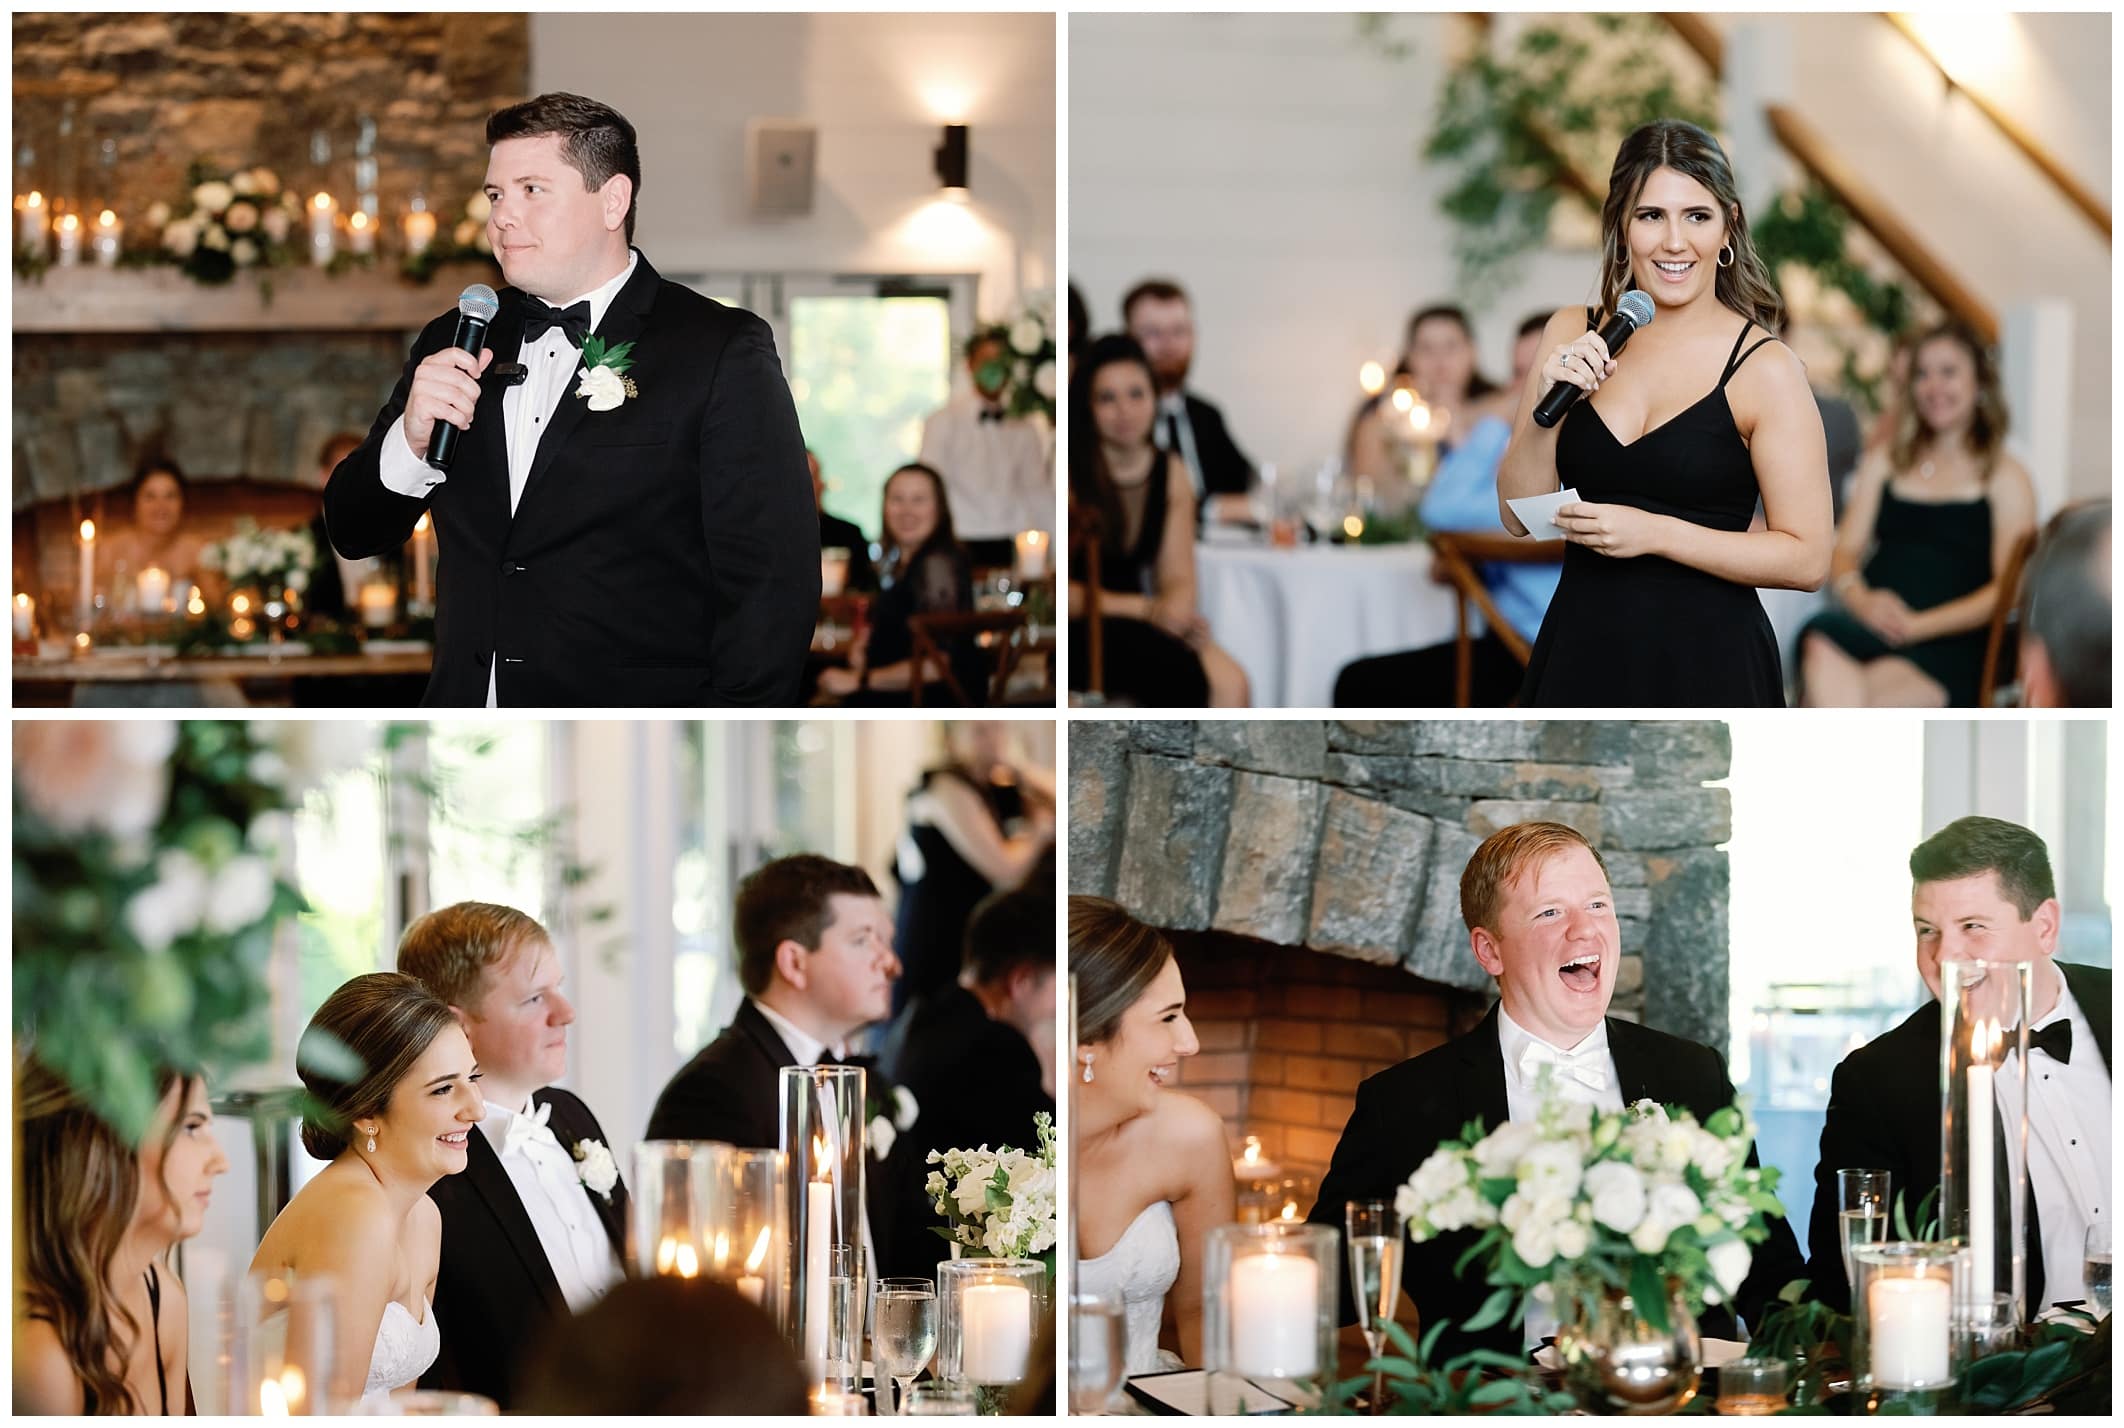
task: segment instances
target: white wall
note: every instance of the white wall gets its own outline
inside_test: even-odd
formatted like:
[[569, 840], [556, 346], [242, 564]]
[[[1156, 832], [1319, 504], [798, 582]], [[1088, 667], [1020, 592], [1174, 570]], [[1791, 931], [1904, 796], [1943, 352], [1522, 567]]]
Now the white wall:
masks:
[[[531, 84], [535, 91], [568, 90], [606, 99], [624, 112], [640, 134], [645, 181], [636, 241], [660, 268], [673, 272], [720, 270], [867, 273], [978, 273], [982, 314], [1003, 314], [1025, 292], [1053, 285], [1055, 270], [1055, 18], [1049, 14], [759, 14], [549, 14], [531, 16]], [[763, 219], [751, 217], [746, 198], [745, 125], [752, 118], [800, 118], [818, 126], [816, 206], [806, 217]], [[971, 126], [971, 206], [942, 212], [931, 157], [947, 120]]]

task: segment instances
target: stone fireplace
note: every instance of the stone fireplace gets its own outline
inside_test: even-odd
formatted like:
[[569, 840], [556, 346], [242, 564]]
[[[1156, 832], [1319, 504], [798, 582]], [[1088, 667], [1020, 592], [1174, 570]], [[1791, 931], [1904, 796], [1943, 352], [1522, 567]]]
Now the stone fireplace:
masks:
[[1316, 1174], [1327, 1162], [1363, 1078], [1465, 1031], [1486, 1009], [1493, 985], [1470, 953], [1457, 899], [1460, 872], [1483, 837], [1511, 823], [1545, 818], [1578, 828], [1600, 849], [1614, 887], [1623, 943], [1612, 1013], [1723, 1049], [1727, 1040], [1727, 886], [1728, 791], [1705, 784], [1727, 774], [1731, 748], [1724, 724], [1705, 721], [1344, 721], [1341, 720], [1072, 721], [1069, 740], [1071, 892], [1108, 896], [1173, 935], [1203, 1053], [1183, 1063], [1180, 1083], [1223, 1115], [1236, 1145], [1252, 1134], [1271, 1160]]

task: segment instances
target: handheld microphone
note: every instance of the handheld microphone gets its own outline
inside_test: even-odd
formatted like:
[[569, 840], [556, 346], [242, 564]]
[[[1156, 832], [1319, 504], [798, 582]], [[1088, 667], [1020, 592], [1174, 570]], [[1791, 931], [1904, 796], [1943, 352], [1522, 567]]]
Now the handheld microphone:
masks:
[[[480, 353], [489, 325], [498, 312], [499, 301], [494, 289], [484, 284], [475, 283], [467, 286], [461, 294], [458, 307], [459, 315], [452, 346], [477, 358]], [[461, 430], [447, 421], [438, 419], [433, 425], [427, 463], [436, 469], [447, 472], [453, 460]]]
[[[1614, 313], [1599, 331], [1611, 357], [1619, 355], [1633, 332], [1651, 324], [1655, 314], [1655, 304], [1642, 290], [1631, 289], [1623, 294]], [[1534, 424], [1545, 429], [1554, 427], [1574, 403], [1585, 394], [1585, 389], [1568, 382], [1557, 381], [1539, 403], [1532, 414]]]

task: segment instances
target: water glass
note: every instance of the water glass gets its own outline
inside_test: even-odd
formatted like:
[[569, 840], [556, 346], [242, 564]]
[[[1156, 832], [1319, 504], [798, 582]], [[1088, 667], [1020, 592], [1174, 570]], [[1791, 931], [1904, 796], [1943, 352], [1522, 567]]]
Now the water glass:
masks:
[[1095, 1415], [1110, 1412], [1113, 1396], [1126, 1376], [1125, 1312], [1123, 1304], [1115, 1299], [1093, 1295], [1076, 1295], [1071, 1298], [1071, 1350], [1070, 1381], [1071, 1413], [1082, 1415]]
[[873, 1291], [871, 1319], [872, 1354], [878, 1385], [879, 1414], [889, 1416], [895, 1412], [892, 1385], [897, 1384], [903, 1402], [915, 1377], [927, 1366], [935, 1351], [938, 1326], [938, 1306], [934, 1282], [926, 1278], [889, 1278], [878, 1281]]
[[975, 1392], [973, 1388], [941, 1383], [922, 1383], [914, 1385], [906, 1399], [905, 1414], [912, 1416], [975, 1416], [977, 1411]]
[[828, 1251], [827, 1326], [822, 1382], [826, 1388], [852, 1392], [856, 1386], [860, 1368], [861, 1322], [862, 1304], [860, 1289], [862, 1268], [861, 1253], [856, 1246], [834, 1245]]
[[1853, 1252], [1854, 1245], [1885, 1242], [1887, 1235], [1891, 1188], [1889, 1171], [1874, 1169], [1838, 1169], [1837, 1174], [1840, 1206], [1839, 1235], [1842, 1260], [1848, 1285], [1854, 1278]]
[[2085, 1236], [2083, 1274], [2086, 1296], [2098, 1319], [2109, 1317], [2112, 1250], [2109, 1225], [2105, 1222], [2089, 1226]]

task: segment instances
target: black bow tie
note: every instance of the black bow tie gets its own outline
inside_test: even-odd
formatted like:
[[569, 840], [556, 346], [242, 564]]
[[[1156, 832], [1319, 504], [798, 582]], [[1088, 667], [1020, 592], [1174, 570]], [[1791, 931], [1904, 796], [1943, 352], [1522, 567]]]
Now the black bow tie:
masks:
[[979, 420], [983, 423], [1000, 423], [1006, 420], [1006, 413], [999, 408], [984, 408], [979, 412]]
[[2072, 1029], [2069, 1019], [2060, 1019], [2046, 1027], [2029, 1030], [2029, 1046], [2031, 1050], [2042, 1050], [2060, 1064], [2069, 1064], [2071, 1051]]
[[542, 338], [548, 329], [558, 326], [565, 332], [571, 344], [579, 348], [590, 331], [591, 305], [587, 299], [578, 302], [565, 309], [556, 309], [526, 293], [523, 298], [524, 324], [524, 341], [534, 342]]

